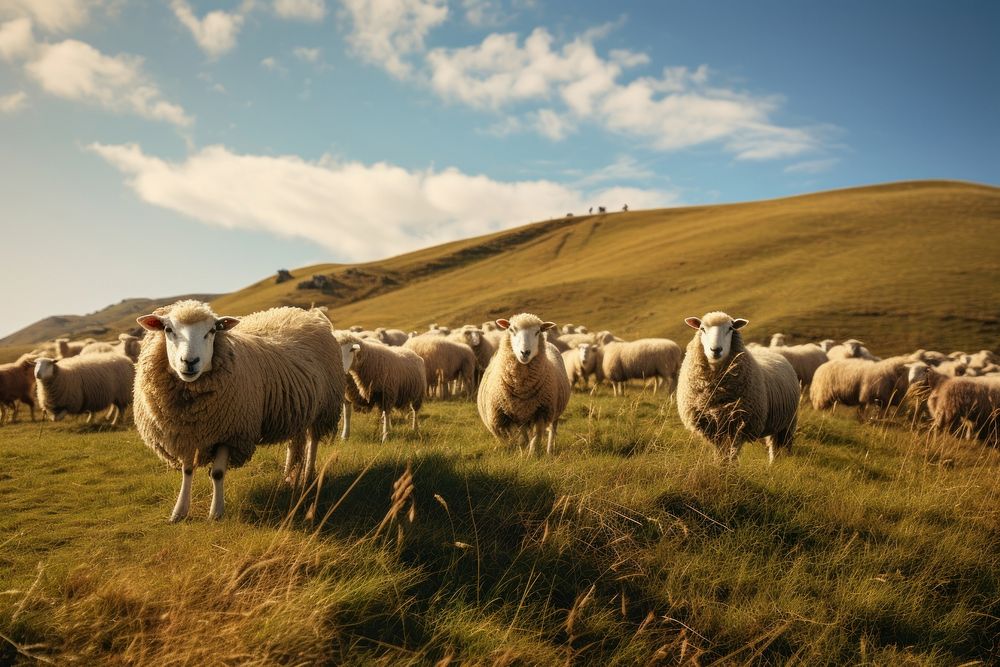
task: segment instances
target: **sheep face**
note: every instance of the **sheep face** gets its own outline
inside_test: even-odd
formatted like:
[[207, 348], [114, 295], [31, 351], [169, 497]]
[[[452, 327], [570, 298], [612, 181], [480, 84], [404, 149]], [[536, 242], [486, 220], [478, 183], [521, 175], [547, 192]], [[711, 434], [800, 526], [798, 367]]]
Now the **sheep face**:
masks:
[[733, 332], [743, 327], [749, 322], [745, 319], [740, 318], [732, 319], [727, 316], [723, 318], [712, 318], [707, 324], [697, 317], [689, 317], [684, 321], [688, 326], [698, 330], [703, 351], [709, 364], [715, 365], [728, 359], [731, 349]]
[[581, 367], [585, 367], [594, 353], [591, 345], [587, 343], [583, 343], [576, 348], [580, 359]]
[[463, 335], [467, 344], [472, 348], [478, 347], [481, 341], [481, 332], [478, 330], [472, 329], [468, 329], [463, 331]]
[[137, 318], [137, 322], [147, 330], [164, 332], [168, 362], [171, 368], [183, 382], [193, 382], [211, 369], [215, 337], [218, 332], [232, 329], [240, 320], [231, 317], [211, 318], [202, 318], [191, 321], [181, 320], [168, 314], [163, 316], [148, 315]]
[[860, 341], [854, 339], [850, 339], [843, 342], [843, 345], [849, 349], [851, 357], [858, 358], [862, 357], [862, 349], [863, 343]]
[[528, 364], [538, 355], [539, 351], [544, 349], [545, 340], [542, 333], [555, 327], [555, 322], [541, 322], [532, 317], [532, 324], [515, 324], [508, 320], [504, 319], [497, 320], [497, 325], [502, 329], [507, 330], [510, 341], [511, 348], [517, 361], [522, 364]]
[[360, 349], [360, 344], [348, 342], [340, 345], [342, 358], [343, 369], [345, 373], [349, 372], [354, 362], [357, 353]]
[[784, 334], [776, 333], [772, 335], [770, 342], [770, 347], [780, 347], [786, 345], [785, 338]]
[[908, 384], [912, 384], [926, 379], [929, 371], [929, 366], [925, 363], [919, 361], [905, 365], [908, 369]]
[[34, 366], [34, 376], [40, 380], [47, 380], [53, 377], [55, 370], [56, 361], [49, 358], [42, 357], [37, 359]]

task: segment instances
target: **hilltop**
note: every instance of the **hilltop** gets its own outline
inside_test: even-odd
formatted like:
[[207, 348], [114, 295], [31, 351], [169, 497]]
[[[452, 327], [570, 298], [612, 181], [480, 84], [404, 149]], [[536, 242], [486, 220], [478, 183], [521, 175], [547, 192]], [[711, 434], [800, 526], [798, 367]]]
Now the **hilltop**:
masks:
[[[217, 312], [237, 315], [276, 305], [327, 305], [336, 325], [388, 326], [423, 330], [430, 321], [452, 324], [481, 321], [526, 309], [558, 322], [570, 321], [609, 329], [626, 338], [657, 335], [685, 339], [683, 317], [719, 308], [751, 320], [750, 337], [760, 339], [779, 329], [795, 340], [859, 337], [883, 354], [923, 347], [946, 349], [995, 348], [1000, 337], [1000, 308], [995, 295], [1000, 279], [1000, 187], [948, 181], [917, 181], [854, 188], [766, 201], [579, 216], [546, 221], [368, 263], [316, 265], [293, 270], [293, 281], [276, 284], [273, 276], [212, 301]], [[92, 315], [111, 331], [129, 329], [143, 308]], [[51, 338], [53, 329], [39, 323], [0, 341], [3, 346]], [[324, 288], [298, 288], [316, 274], [326, 276]], [[68, 332], [81, 336], [74, 323], [60, 324]]]

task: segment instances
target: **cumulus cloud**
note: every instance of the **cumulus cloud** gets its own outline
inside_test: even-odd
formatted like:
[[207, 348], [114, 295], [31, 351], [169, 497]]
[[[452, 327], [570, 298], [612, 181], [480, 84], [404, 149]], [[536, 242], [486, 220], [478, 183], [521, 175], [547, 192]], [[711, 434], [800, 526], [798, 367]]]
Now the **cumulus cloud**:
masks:
[[23, 91], [16, 91], [16, 92], [0, 96], [0, 113], [13, 113], [21, 109], [25, 106], [27, 99], [27, 94]]
[[413, 66], [406, 58], [411, 54], [424, 52], [424, 39], [432, 29], [447, 19], [448, 9], [446, 0], [343, 0], [346, 16], [350, 19], [351, 27], [348, 40], [355, 54], [366, 61], [384, 68], [394, 77], [405, 78], [412, 74]]
[[641, 76], [625, 81], [627, 71], [650, 64], [648, 55], [624, 49], [612, 49], [606, 57], [598, 53], [594, 42], [616, 26], [608, 23], [558, 46], [547, 29], [537, 28], [522, 42], [516, 33], [491, 33], [480, 44], [458, 48], [435, 48], [426, 55], [430, 84], [440, 97], [476, 108], [496, 111], [532, 105], [546, 105], [545, 109], [532, 111], [534, 122], [526, 124], [550, 139], [562, 140], [583, 122], [594, 123], [610, 131], [637, 139], [658, 150], [673, 151], [715, 141], [740, 160], [761, 160], [796, 156], [821, 145], [816, 128], [788, 128], [771, 120], [783, 101], [779, 97], [757, 95], [713, 84], [709, 67], [667, 67], [657, 76]]
[[67, 32], [83, 25], [89, 20], [91, 10], [103, 4], [103, 0], [0, 0], [0, 18], [30, 18], [42, 29], [48, 32]]
[[318, 48], [296, 47], [293, 52], [296, 57], [301, 61], [315, 64], [320, 61], [321, 54], [321, 50]]
[[598, 201], [614, 206], [627, 201], [631, 208], [652, 208], [677, 204], [677, 193], [665, 190], [613, 187], [590, 192], [547, 180], [505, 182], [452, 169], [412, 171], [387, 163], [367, 164], [341, 161], [328, 157], [309, 162], [297, 156], [270, 156], [237, 154], [222, 146], [208, 146], [178, 163], [148, 155], [136, 144], [112, 145], [95, 143], [88, 147], [124, 174], [129, 185], [143, 201], [184, 215], [207, 224], [234, 229], [259, 230], [286, 237], [303, 237], [324, 246], [340, 258], [353, 261], [369, 260], [441, 242], [486, 233], [540, 219], [564, 215], [568, 211], [581, 211]]
[[320, 22], [325, 18], [326, 12], [325, 0], [275, 0], [273, 5], [275, 13], [281, 18], [289, 20], [296, 20], [308, 22]]
[[189, 126], [193, 121], [181, 106], [165, 100], [159, 88], [144, 71], [142, 57], [125, 54], [109, 57], [86, 43], [72, 39], [54, 43], [39, 42], [34, 39], [30, 19], [19, 19], [0, 26], [0, 54], [12, 62], [23, 62], [24, 71], [49, 94], [66, 99], [88, 103], [119, 113], [131, 113], [148, 119], [167, 122], [179, 126]]
[[217, 57], [233, 49], [236, 45], [237, 38], [245, 20], [245, 15], [253, 6], [253, 0], [244, 0], [243, 4], [233, 13], [220, 10], [211, 11], [202, 18], [198, 19], [187, 0], [171, 0], [171, 7], [176, 17], [190, 32], [201, 50], [212, 58]]

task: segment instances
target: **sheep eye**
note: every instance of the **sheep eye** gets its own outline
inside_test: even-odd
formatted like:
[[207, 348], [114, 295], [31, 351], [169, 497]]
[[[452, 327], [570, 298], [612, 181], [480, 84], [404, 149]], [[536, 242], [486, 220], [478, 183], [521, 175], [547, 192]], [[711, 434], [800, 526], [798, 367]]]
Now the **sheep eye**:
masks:
[[164, 332], [167, 334], [172, 334], [173, 332], [172, 328], [168, 327], [165, 327]]

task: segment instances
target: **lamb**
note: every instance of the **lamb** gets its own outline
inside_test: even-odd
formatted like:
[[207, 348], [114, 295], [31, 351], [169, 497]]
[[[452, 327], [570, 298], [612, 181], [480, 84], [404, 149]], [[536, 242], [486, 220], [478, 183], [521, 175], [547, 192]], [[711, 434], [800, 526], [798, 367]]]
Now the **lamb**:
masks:
[[121, 354], [130, 358], [133, 362], [137, 361], [141, 345], [141, 341], [138, 337], [124, 333], [119, 335], [119, 341], [113, 344], [111, 343], [99, 342], [91, 343], [83, 347], [80, 353], [82, 355], [98, 353], [114, 353]]
[[650, 338], [627, 342], [611, 342], [602, 347], [602, 374], [611, 383], [615, 396], [624, 395], [625, 383], [631, 379], [647, 379], [654, 378], [654, 395], [662, 383], [667, 385], [667, 395], [674, 394], [683, 354], [678, 344], [671, 340], [663, 338]]
[[382, 430], [381, 439], [383, 443], [387, 440], [390, 426], [390, 413], [392, 409], [410, 409], [412, 417], [412, 429], [418, 431], [418, 413], [421, 408], [426, 390], [426, 379], [424, 361], [414, 352], [406, 348], [389, 346], [360, 338], [349, 332], [335, 332], [334, 336], [341, 350], [346, 383], [342, 439], [348, 439], [350, 432], [350, 420], [353, 407], [365, 411], [377, 406], [381, 413]]
[[556, 347], [544, 341], [543, 332], [553, 329], [556, 323], [543, 321], [535, 315], [522, 313], [508, 319], [497, 319], [498, 326], [507, 331], [495, 355], [486, 370], [478, 391], [477, 404], [479, 415], [490, 433], [502, 441], [509, 440], [518, 434], [521, 444], [526, 444], [529, 455], [534, 453], [536, 444], [544, 430], [548, 431], [546, 452], [553, 455], [559, 419], [567, 406], [571, 393], [562, 357]]
[[591, 375], [595, 378], [595, 384], [599, 384], [603, 379], [603, 374], [601, 366], [602, 356], [600, 347], [585, 343], [574, 349], [565, 350], [561, 353], [568, 380], [571, 388], [581, 381], [584, 389], [588, 388]]
[[135, 371], [133, 363], [127, 357], [113, 353], [102, 353], [61, 359], [39, 358], [35, 361], [34, 374], [37, 381], [37, 394], [38, 402], [53, 421], [59, 421], [69, 414], [91, 413], [110, 408], [106, 417], [112, 418], [111, 425], [116, 425], [125, 410], [132, 402]]
[[449, 384], [453, 381], [462, 381], [467, 388], [472, 388], [475, 373], [476, 359], [471, 349], [466, 345], [447, 340], [444, 336], [422, 335], [407, 340], [403, 347], [411, 350], [423, 359], [425, 366], [427, 388], [430, 395], [435, 395], [440, 398], [446, 398], [450, 395]]
[[337, 428], [344, 398], [344, 376], [340, 350], [331, 333], [331, 323], [321, 311], [284, 307], [250, 314], [241, 319], [217, 316], [206, 303], [185, 299], [136, 320], [147, 330], [137, 368], [135, 391], [135, 422], [141, 438], [171, 467], [182, 469], [182, 486], [170, 520], [174, 522], [185, 519], [190, 509], [192, 476], [195, 465], [210, 464], [213, 489], [209, 518], [220, 519], [224, 512], [224, 477], [227, 469], [240, 467], [249, 461], [258, 445], [289, 441], [285, 466], [286, 481], [305, 486], [313, 473], [318, 442]]
[[35, 422], [35, 382], [34, 371], [35, 359], [30, 353], [21, 356], [15, 361], [11, 363], [0, 364], [0, 425], [5, 421], [7, 410], [11, 411], [10, 422], [16, 421], [17, 415], [17, 402], [19, 401], [29, 406], [31, 420]]
[[407, 333], [398, 329], [387, 329], [383, 327], [378, 327], [374, 332], [377, 339], [385, 345], [396, 346], [402, 346], [409, 337]]
[[[819, 346], [811, 343], [799, 345], [788, 346], [783, 344], [778, 346], [774, 345], [774, 337], [772, 337], [770, 349], [788, 360], [794, 369], [802, 387], [807, 387], [811, 384], [816, 371], [821, 365], [828, 362], [828, 355]], [[782, 334], [774, 334], [778, 336]]]
[[740, 331], [749, 321], [741, 318], [734, 319], [722, 312], [710, 312], [702, 318], [690, 317], [685, 320], [687, 325], [698, 330], [688, 345], [680, 373], [677, 391], [677, 405], [682, 422], [688, 430], [699, 434], [716, 448], [717, 453], [726, 461], [735, 460], [744, 442], [764, 438], [768, 445], [769, 461], [773, 462], [780, 448], [791, 449], [798, 416], [799, 392], [798, 380], [790, 363], [778, 354], [764, 347], [746, 351]]
[[981, 378], [949, 377], [939, 373], [934, 369], [927, 369], [927, 381], [930, 391], [927, 401], [927, 405], [933, 421], [933, 426], [936, 430], [949, 432], [957, 435], [965, 429], [965, 421], [970, 425], [966, 435], [974, 436], [992, 446], [1000, 446], [1000, 379], [993, 377]]

